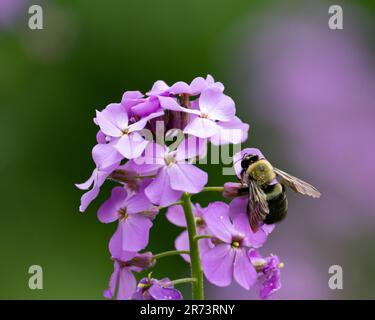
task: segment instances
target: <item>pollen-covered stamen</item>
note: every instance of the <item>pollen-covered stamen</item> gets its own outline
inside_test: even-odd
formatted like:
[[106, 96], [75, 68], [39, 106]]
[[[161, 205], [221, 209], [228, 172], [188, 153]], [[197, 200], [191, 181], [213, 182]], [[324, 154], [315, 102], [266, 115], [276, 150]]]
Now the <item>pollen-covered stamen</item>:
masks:
[[175, 152], [170, 152], [172, 153], [168, 153], [165, 157], [164, 160], [167, 166], [173, 165], [175, 162]]
[[129, 133], [129, 129], [127, 128], [123, 130], [122, 131], [123, 135], [128, 135]]
[[126, 208], [120, 208], [118, 211], [118, 212], [120, 216], [120, 220], [124, 221], [125, 220], [128, 218], [128, 215], [126, 211]]
[[196, 225], [197, 227], [201, 227], [201, 228], [205, 227], [206, 224], [205, 223], [204, 219], [201, 217], [196, 217]]
[[208, 119], [209, 117], [210, 116], [206, 113], [202, 113], [200, 116], [201, 118]]
[[232, 248], [236, 249], [241, 247], [242, 245], [242, 241], [243, 237], [241, 236], [237, 236], [233, 237], [231, 244]]

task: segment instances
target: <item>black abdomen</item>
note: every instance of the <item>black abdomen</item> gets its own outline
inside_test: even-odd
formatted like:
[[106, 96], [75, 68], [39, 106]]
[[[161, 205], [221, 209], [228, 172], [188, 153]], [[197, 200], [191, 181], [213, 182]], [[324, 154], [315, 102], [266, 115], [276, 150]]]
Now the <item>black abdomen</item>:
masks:
[[[285, 218], [287, 214], [288, 208], [288, 204], [286, 196], [286, 194], [284, 186], [282, 186], [282, 191], [275, 197], [267, 201], [268, 202], [269, 212], [266, 216], [265, 220], [264, 221], [265, 224], [273, 224], [279, 222]], [[265, 190], [266, 194], [270, 192], [270, 190]], [[270, 186], [268, 187], [272, 187], [274, 186]]]

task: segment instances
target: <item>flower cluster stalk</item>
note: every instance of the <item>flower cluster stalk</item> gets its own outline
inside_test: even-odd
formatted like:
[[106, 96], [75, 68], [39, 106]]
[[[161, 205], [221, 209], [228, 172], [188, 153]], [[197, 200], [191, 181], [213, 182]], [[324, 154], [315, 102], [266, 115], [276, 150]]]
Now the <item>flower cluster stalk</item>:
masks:
[[191, 196], [187, 193], [183, 193], [181, 199], [187, 224], [187, 228], [189, 239], [190, 250], [191, 270], [191, 277], [197, 280], [192, 283], [192, 298], [195, 300], [204, 300], [204, 291], [203, 274], [200, 257], [199, 250], [198, 241], [194, 238], [197, 236], [195, 220], [192, 210], [191, 201]]

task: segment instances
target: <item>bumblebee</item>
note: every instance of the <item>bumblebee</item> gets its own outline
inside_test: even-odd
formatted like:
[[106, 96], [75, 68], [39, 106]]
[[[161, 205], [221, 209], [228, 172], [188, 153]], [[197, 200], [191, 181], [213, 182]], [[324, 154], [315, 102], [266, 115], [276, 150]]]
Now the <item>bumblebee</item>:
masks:
[[241, 190], [248, 190], [249, 198], [247, 209], [247, 213], [249, 218], [250, 226], [253, 232], [257, 231], [263, 223], [268, 224], [273, 224], [281, 221], [286, 217], [288, 210], [288, 203], [285, 189], [288, 187], [297, 193], [310, 196], [314, 198], [319, 198], [321, 194], [315, 187], [279, 169], [273, 167], [270, 162], [265, 159], [260, 159], [258, 155], [254, 154], [245, 154], [241, 160], [241, 181], [244, 186]]

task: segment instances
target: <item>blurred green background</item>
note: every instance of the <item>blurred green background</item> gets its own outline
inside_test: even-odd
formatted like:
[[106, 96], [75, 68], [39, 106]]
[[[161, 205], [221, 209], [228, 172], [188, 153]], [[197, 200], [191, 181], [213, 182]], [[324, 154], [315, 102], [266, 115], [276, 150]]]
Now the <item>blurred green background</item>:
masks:
[[[236, 84], [232, 66], [239, 63], [233, 53], [237, 46], [236, 41], [247, 31], [240, 28], [233, 34], [233, 27], [245, 18], [257, 17], [258, 13], [272, 7], [276, 1], [231, 0], [151, 1], [96, 1], [82, 0], [78, 1], [33, 1], [33, 4], [41, 3], [44, 10], [44, 29], [32, 31], [27, 28], [27, 9], [22, 8], [13, 22], [0, 30], [0, 134], [3, 138], [0, 162], [0, 213], [0, 299], [101, 299], [113, 266], [106, 246], [116, 226], [100, 224], [96, 217], [96, 211], [101, 202], [110, 194], [110, 184], [103, 188], [100, 195], [83, 215], [78, 210], [81, 192], [74, 187], [74, 183], [85, 181], [92, 172], [91, 150], [95, 142], [96, 126], [91, 122], [96, 109], [103, 109], [109, 102], [119, 101], [124, 90], [139, 90], [145, 93], [157, 79], [161, 79], [170, 84], [179, 80], [190, 82], [194, 77], [209, 74], [225, 84], [227, 93], [237, 102], [239, 116], [252, 125], [247, 145], [263, 148], [284, 164], [288, 163], [288, 149], [279, 146], [285, 142], [282, 137], [276, 137], [268, 120], [257, 115], [257, 105], [249, 111], [241, 88]], [[150, 249], [156, 252], [172, 249], [174, 239], [182, 230], [171, 225], [160, 214], [152, 230]], [[154, 272], [154, 276], [175, 278], [189, 275], [187, 265], [178, 257], [161, 260]], [[370, 260], [356, 290], [337, 294], [330, 297], [359, 298], [374, 298], [374, 292], [368, 289], [368, 278], [374, 283], [374, 261]], [[28, 267], [35, 264], [42, 266], [44, 273], [44, 290], [30, 290], [28, 286]], [[374, 240], [370, 232], [355, 237], [345, 248], [363, 248], [363, 243], [367, 243], [364, 255], [368, 256], [373, 250], [371, 244]], [[228, 178], [222, 176], [220, 166], [207, 167], [211, 186], [222, 183]], [[375, 1], [354, 1], [374, 19], [375, 13]], [[205, 205], [217, 195], [206, 195], [199, 198]], [[189, 296], [189, 288], [183, 288], [184, 293]], [[293, 5], [289, 12], [293, 16]]]

